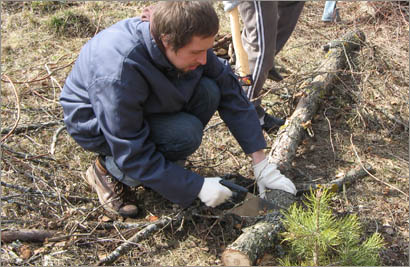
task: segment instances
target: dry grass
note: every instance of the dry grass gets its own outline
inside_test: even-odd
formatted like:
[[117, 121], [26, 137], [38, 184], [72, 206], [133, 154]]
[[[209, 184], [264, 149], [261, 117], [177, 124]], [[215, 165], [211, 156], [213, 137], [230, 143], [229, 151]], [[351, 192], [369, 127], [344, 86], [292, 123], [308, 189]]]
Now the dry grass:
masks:
[[[58, 136], [54, 154], [50, 153], [54, 135], [62, 125], [62, 110], [57, 100], [65, 79], [83, 44], [97, 32], [121, 19], [138, 14], [150, 2], [98, 2], [56, 3], [38, 2], [2, 2], [1, 47], [2, 85], [2, 128], [12, 128], [19, 117], [18, 126], [49, 122], [57, 124], [13, 133], [2, 142], [1, 180], [8, 186], [2, 186], [2, 230], [27, 228], [58, 230], [58, 236], [71, 235], [69, 239], [41, 244], [28, 243], [29, 256], [24, 255], [21, 242], [1, 245], [3, 264], [52, 265], [81, 265], [95, 264], [100, 256], [109, 253], [125, 239], [131, 237], [136, 230], [108, 230], [94, 229], [90, 222], [106, 219], [95, 195], [83, 180], [82, 175], [94, 158], [93, 154], [83, 151], [63, 130]], [[372, 16], [361, 9], [361, 2], [339, 2], [342, 23], [326, 24], [320, 21], [323, 3], [307, 2], [295, 32], [276, 60], [286, 71], [286, 79], [280, 83], [266, 82], [266, 90], [272, 90], [263, 100], [263, 104], [272, 112], [279, 116], [290, 116], [296, 104], [292, 96], [303, 89], [302, 83], [314, 75], [323, 56], [322, 45], [343, 35], [351, 29], [359, 28], [366, 34], [367, 42], [359, 57], [359, 68], [345, 75], [323, 102], [313, 122], [314, 138], [307, 137], [300, 146], [293, 165], [318, 181], [326, 181], [357, 166], [362, 162], [370, 163], [376, 170], [374, 177], [368, 177], [349, 187], [334, 199], [334, 210], [340, 213], [357, 213], [367, 234], [378, 231], [385, 237], [386, 246], [382, 253], [382, 265], [408, 265], [409, 220], [408, 213], [408, 198], [394, 188], [409, 193], [408, 148], [408, 130], [402, 124], [409, 125], [408, 91], [409, 81], [409, 20], [391, 3], [383, 3], [387, 12]], [[115, 263], [122, 265], [220, 265], [220, 252], [241, 233], [226, 222], [217, 222], [211, 218], [193, 216], [185, 220], [181, 232], [175, 227], [165, 229], [139, 244], [125, 256]], [[206, 176], [239, 173], [244, 176], [252, 177], [250, 159], [246, 156], [215, 114], [198, 151], [188, 159], [188, 167]], [[144, 208], [144, 216], [137, 221], [144, 221], [151, 215], [159, 216], [172, 214], [177, 208], [153, 192], [139, 188], [138, 195]], [[215, 3], [223, 22], [221, 32], [229, 31], [220, 3]], [[274, 256], [268, 255], [260, 264], [275, 265]], [[56, 32], [55, 23], [68, 21], [66, 29]], [[8, 185], [14, 185], [35, 190], [26, 194]], [[19, 112], [12, 84], [8, 82], [6, 76], [12, 80], [19, 97]], [[266, 137], [270, 146], [275, 138], [273, 134]], [[74, 200], [72, 196], [79, 196], [88, 199]]]

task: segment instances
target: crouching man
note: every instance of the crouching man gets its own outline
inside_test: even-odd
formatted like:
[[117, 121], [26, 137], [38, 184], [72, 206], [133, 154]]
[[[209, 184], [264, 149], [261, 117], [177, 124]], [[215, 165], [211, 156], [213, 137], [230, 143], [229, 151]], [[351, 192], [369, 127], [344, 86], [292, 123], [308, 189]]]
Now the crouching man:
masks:
[[106, 210], [125, 217], [135, 217], [139, 211], [129, 188], [140, 185], [150, 188], [169, 200], [183, 207], [189, 206], [197, 197], [208, 206], [214, 207], [226, 201], [233, 193], [219, 182], [220, 177], [204, 177], [184, 168], [176, 162], [185, 159], [197, 150], [201, 143], [204, 128], [217, 110], [245, 153], [251, 155], [258, 185], [262, 193], [266, 188], [283, 190], [295, 194], [296, 190], [294, 184], [277, 170], [276, 165], [269, 163], [263, 151], [266, 145], [256, 111], [243, 92], [227, 62], [216, 57], [211, 50], [219, 27], [219, 20], [210, 2], [176, 1], [161, 1], [156, 5], [146, 9], [142, 16], [123, 20], [104, 30], [86, 43], [65, 83], [60, 99], [68, 132], [80, 146], [99, 155], [86, 174], [87, 181], [97, 193], [100, 201]]

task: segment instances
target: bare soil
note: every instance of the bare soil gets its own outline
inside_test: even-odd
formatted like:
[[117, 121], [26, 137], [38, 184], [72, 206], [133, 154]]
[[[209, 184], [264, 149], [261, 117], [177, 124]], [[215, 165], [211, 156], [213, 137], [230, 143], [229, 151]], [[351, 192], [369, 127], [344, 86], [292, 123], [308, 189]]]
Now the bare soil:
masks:
[[[135, 189], [140, 202], [141, 216], [133, 220], [116, 217], [106, 213], [100, 206], [97, 196], [83, 179], [86, 170], [96, 157], [77, 145], [62, 127], [62, 111], [58, 98], [65, 80], [82, 46], [99, 31], [124, 18], [138, 15], [150, 2], [14, 2], [1, 1], [1, 87], [2, 104], [1, 109], [2, 130], [1, 149], [1, 230], [40, 229], [52, 231], [57, 238], [38, 243], [17, 241], [1, 244], [2, 265], [93, 265], [141, 229], [101, 228], [102, 223], [125, 222], [153, 223], [158, 218], [175, 216], [180, 209], [151, 190], [140, 187]], [[366, 177], [347, 187], [334, 198], [332, 205], [337, 214], [357, 214], [363, 226], [364, 237], [376, 232], [382, 233], [386, 245], [381, 252], [381, 264], [385, 266], [409, 266], [409, 131], [409, 36], [408, 5], [389, 2], [377, 2], [380, 9], [376, 12], [363, 2], [339, 2], [341, 23], [325, 23], [320, 21], [323, 8], [323, 2], [307, 2], [294, 33], [276, 59], [279, 70], [286, 79], [278, 84], [269, 80], [265, 84], [266, 94], [262, 103], [271, 113], [284, 118], [291, 115], [297, 103], [296, 95], [304, 90], [325, 56], [322, 46], [357, 27], [365, 33], [367, 41], [360, 54], [358, 66], [342, 77], [330, 94], [326, 95], [312, 123], [313, 136], [306, 135], [291, 165], [306, 176], [294, 182], [326, 182], [366, 163], [375, 169], [374, 175]], [[210, 210], [200, 213], [193, 213], [177, 225], [168, 226], [137, 244], [131, 250], [116, 261], [114, 265], [221, 265], [220, 257], [225, 248], [241, 234], [241, 228], [229, 221], [217, 219]], [[236, 174], [253, 178], [250, 158], [246, 156], [216, 113], [206, 129], [201, 147], [188, 160], [186, 167], [205, 176]], [[221, 18], [221, 36], [229, 32], [229, 20], [223, 11], [221, 2], [216, 2], [215, 6]], [[269, 251], [257, 265], [278, 265], [276, 251]], [[265, 134], [269, 150], [276, 136]]]

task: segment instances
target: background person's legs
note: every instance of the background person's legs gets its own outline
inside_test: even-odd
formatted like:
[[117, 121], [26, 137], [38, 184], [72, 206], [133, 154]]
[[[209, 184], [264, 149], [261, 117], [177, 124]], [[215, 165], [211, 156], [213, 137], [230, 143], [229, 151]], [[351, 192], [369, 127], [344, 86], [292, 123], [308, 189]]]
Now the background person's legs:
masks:
[[[278, 2], [274, 1], [255, 1], [244, 1], [238, 6], [244, 25], [242, 36], [243, 45], [248, 55], [249, 66], [254, 83], [251, 87], [247, 88], [246, 94], [256, 107], [260, 106], [261, 101], [258, 97], [266, 79], [269, 71], [274, 65], [273, 59], [275, 54], [276, 48], [277, 25], [278, 19]], [[260, 118], [264, 115], [264, 111], [257, 110]]]
[[295, 27], [304, 5], [303, 1], [255, 1], [244, 1], [238, 6], [244, 25], [242, 36], [242, 40], [244, 47], [248, 54], [248, 59], [250, 68], [254, 82], [252, 86], [245, 88], [247, 96], [254, 104], [260, 120], [262, 128], [268, 132], [278, 128], [284, 124], [284, 120], [277, 118], [266, 113], [264, 109], [260, 106], [261, 103], [260, 94], [268, 75], [275, 81], [279, 81], [283, 79], [280, 74], [276, 72], [274, 65], [274, 56], [281, 50], [293, 31]]
[[288, 40], [295, 28], [305, 3], [304, 1], [278, 1], [278, 11], [279, 17], [277, 27], [276, 48], [275, 55], [277, 55], [282, 49]]

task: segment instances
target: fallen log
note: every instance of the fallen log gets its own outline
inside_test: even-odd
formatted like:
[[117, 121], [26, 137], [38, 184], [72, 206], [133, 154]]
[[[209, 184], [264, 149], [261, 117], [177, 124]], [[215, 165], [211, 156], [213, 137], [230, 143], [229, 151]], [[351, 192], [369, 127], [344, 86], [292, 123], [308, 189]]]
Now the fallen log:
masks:
[[56, 231], [44, 230], [19, 229], [21, 230], [12, 230], [2, 231], [1, 234], [1, 242], [7, 243], [18, 240], [25, 242], [44, 242], [47, 238], [51, 238], [55, 235]]
[[[280, 168], [289, 169], [297, 148], [301, 141], [305, 132], [308, 128], [311, 121], [318, 108], [321, 99], [332, 86], [332, 85], [338, 78], [339, 73], [348, 67], [350, 61], [361, 47], [365, 40], [365, 34], [358, 30], [347, 34], [339, 41], [334, 41], [328, 44], [328, 52], [320, 67], [319, 73], [307, 87], [308, 88], [299, 101], [297, 107], [292, 115], [280, 129], [270, 152], [271, 161], [275, 162]], [[279, 233], [283, 231], [281, 220], [281, 215], [278, 210], [267, 215], [261, 220], [254, 225], [244, 229], [243, 234], [225, 249], [222, 255], [222, 263], [226, 266], [250, 266], [255, 265], [257, 259], [264, 255], [265, 252], [273, 248]], [[272, 201], [281, 201], [287, 204], [278, 206], [288, 207], [295, 200], [292, 195], [286, 192], [277, 190], [272, 190], [265, 196]]]
[[277, 211], [268, 214], [263, 221], [261, 221], [245, 229], [238, 239], [227, 248], [222, 255], [222, 262], [228, 266], [252, 266], [261, 255], [270, 248], [271, 248], [274, 243], [278, 241], [277, 235], [276, 233], [284, 231], [282, 224], [280, 222], [282, 215]]
[[329, 50], [317, 73], [319, 73], [307, 87], [308, 89], [304, 92], [297, 105], [295, 110], [291, 116], [279, 130], [277, 136], [270, 152], [271, 160], [279, 166], [284, 165], [285, 169], [290, 167], [286, 166], [290, 164], [303, 137], [305, 132], [309, 129], [313, 115], [316, 113], [322, 98], [332, 87], [335, 82], [339, 79], [340, 72], [347, 68], [350, 62], [365, 40], [365, 34], [358, 30], [347, 34], [339, 41], [333, 41], [329, 43]]
[[[278, 233], [285, 231], [281, 222], [283, 215], [279, 210], [275, 210], [260, 218], [255, 224], [243, 229], [243, 233], [232, 243], [226, 248], [222, 255], [222, 263], [226, 266], [254, 266], [258, 259], [262, 257], [266, 252], [274, 247], [274, 244], [278, 242]], [[282, 190], [271, 190], [266, 193], [267, 199], [269, 199], [277, 206], [286, 209], [296, 201], [296, 197]]]

